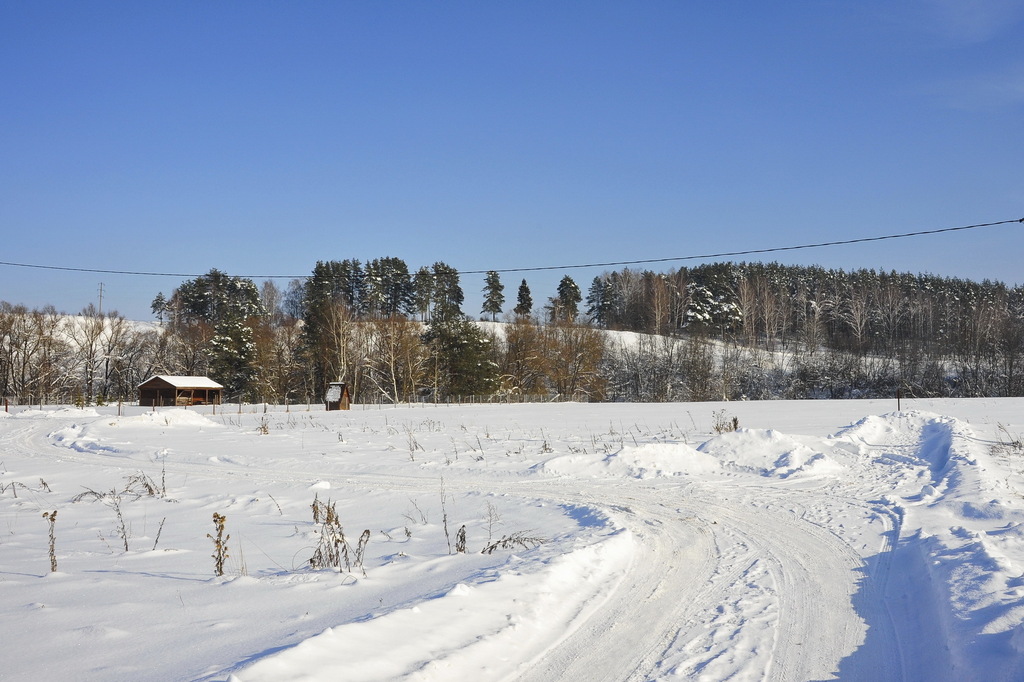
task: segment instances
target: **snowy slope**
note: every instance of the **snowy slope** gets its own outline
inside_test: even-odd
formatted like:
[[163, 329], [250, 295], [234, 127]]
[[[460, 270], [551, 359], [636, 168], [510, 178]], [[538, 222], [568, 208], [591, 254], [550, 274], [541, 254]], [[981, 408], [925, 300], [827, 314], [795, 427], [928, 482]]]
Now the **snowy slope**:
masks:
[[[607, 405], [514, 405], [370, 408], [330, 413], [257, 407], [161, 411], [57, 408], [0, 413], [0, 517], [4, 520], [0, 567], [5, 660], [0, 679], [181, 680], [646, 680], [1011, 680], [1024, 679], [1024, 453], [1015, 442], [1024, 431], [1023, 400], [914, 401], [896, 413], [894, 404], [868, 401]], [[307, 565], [322, 531], [312, 515], [314, 500], [335, 506], [354, 560], [362, 531], [370, 531], [361, 566], [314, 570]], [[228, 552], [224, 576], [214, 576], [213, 513], [224, 515]], [[715, 434], [713, 414], [723, 409], [740, 421], [738, 432]], [[55, 572], [50, 572], [47, 512], [54, 511]], [[454, 551], [463, 525], [468, 552]]]

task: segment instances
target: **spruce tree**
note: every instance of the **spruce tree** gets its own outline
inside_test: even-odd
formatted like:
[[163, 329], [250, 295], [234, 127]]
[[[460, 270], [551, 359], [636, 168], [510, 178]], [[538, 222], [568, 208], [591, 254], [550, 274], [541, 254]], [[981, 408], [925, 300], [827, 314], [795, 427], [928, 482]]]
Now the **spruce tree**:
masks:
[[215, 328], [215, 335], [210, 341], [207, 351], [211, 375], [224, 386], [224, 393], [227, 398], [249, 399], [259, 397], [254, 395], [256, 374], [255, 359], [256, 351], [254, 340], [253, 328], [240, 319], [230, 319], [217, 324]]
[[609, 320], [609, 313], [611, 305], [610, 285], [606, 280], [601, 277], [594, 277], [586, 299], [587, 306], [587, 313], [595, 324], [602, 327], [607, 327]]
[[430, 350], [431, 357], [428, 370], [436, 397], [489, 395], [497, 387], [497, 366], [492, 358], [493, 352], [492, 344], [477, 325], [462, 315], [452, 318], [433, 322], [422, 338]]
[[494, 270], [487, 272], [485, 279], [484, 294], [484, 300], [482, 309], [482, 313], [491, 315], [493, 323], [496, 319], [497, 314], [501, 313], [505, 298], [503, 292], [504, 286], [500, 281], [499, 274]]
[[578, 306], [582, 299], [582, 295], [578, 286], [570, 276], [567, 275], [563, 277], [558, 286], [556, 304], [554, 313], [558, 319], [564, 319], [569, 322], [574, 321], [578, 314]]
[[519, 316], [528, 316], [532, 313], [533, 304], [531, 292], [526, 280], [524, 278], [518, 288], [517, 299], [517, 304], [513, 312]]

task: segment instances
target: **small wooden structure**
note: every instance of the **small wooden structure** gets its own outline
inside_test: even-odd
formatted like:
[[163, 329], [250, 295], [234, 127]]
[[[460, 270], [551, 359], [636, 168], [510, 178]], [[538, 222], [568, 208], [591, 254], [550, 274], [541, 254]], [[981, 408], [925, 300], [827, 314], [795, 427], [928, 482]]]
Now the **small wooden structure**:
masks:
[[325, 406], [327, 411], [340, 410], [350, 410], [351, 398], [350, 393], [346, 383], [342, 382], [330, 382], [325, 399]]
[[212, 404], [221, 405], [223, 386], [206, 377], [198, 376], [177, 376], [157, 375], [139, 385], [139, 406], [182, 406]]

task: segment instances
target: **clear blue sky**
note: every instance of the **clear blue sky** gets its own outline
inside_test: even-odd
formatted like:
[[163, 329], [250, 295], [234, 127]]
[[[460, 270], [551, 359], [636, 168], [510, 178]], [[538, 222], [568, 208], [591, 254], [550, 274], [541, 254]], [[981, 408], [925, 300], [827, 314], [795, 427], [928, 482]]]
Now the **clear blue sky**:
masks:
[[[923, 230], [1024, 217], [1024, 1], [607, 2], [32, 2], [0, 1], [0, 261], [68, 267], [201, 274], [214, 267], [235, 275], [308, 275], [317, 260], [398, 256], [414, 268], [441, 260], [464, 271], [671, 257]], [[845, 268], [870, 267], [1023, 283], [1024, 225], [762, 257]], [[105, 289], [104, 309], [146, 320], [156, 292], [170, 293], [182, 278], [83, 274], [0, 266], [0, 300], [77, 312]], [[601, 269], [525, 274], [538, 304], [553, 294], [559, 277], [570, 273], [584, 290]], [[481, 276], [464, 276], [468, 314], [479, 314]], [[512, 305], [521, 274], [502, 275]]]

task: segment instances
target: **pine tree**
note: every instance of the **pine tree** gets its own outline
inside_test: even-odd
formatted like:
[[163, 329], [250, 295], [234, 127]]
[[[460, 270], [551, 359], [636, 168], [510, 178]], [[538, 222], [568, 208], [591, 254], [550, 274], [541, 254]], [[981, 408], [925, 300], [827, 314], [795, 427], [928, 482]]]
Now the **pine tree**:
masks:
[[414, 312], [420, 315], [421, 321], [427, 321], [433, 300], [434, 284], [434, 278], [430, 269], [425, 266], [418, 269], [413, 279], [412, 286], [412, 307]]
[[517, 304], [513, 312], [519, 316], [528, 316], [532, 313], [533, 303], [530, 288], [524, 278], [518, 288], [517, 299]]
[[482, 309], [482, 313], [491, 315], [492, 322], [496, 320], [496, 316], [501, 313], [505, 298], [503, 292], [504, 286], [500, 281], [499, 274], [494, 270], [487, 272], [485, 279], [484, 294], [484, 300]]
[[209, 273], [183, 283], [173, 293], [170, 306], [175, 309], [186, 323], [205, 323], [211, 325], [216, 325], [221, 322], [237, 319], [244, 319], [265, 314], [260, 298], [259, 291], [254, 282], [249, 278], [232, 277], [216, 269], [212, 269]]
[[[304, 286], [303, 313], [303, 324], [301, 334], [301, 351], [308, 364], [312, 379], [311, 393], [316, 396], [322, 396], [326, 390], [328, 383], [347, 375], [346, 344], [357, 316], [353, 303], [358, 303], [362, 281], [353, 281], [354, 261], [320, 261], [315, 265], [312, 276], [307, 279]], [[361, 267], [355, 279], [361, 280]]]
[[334, 262], [337, 281], [335, 284], [336, 290], [340, 292], [343, 300], [355, 316], [359, 316], [366, 312], [366, 281], [365, 273], [358, 259], [348, 259], [340, 262]]
[[151, 312], [157, 317], [161, 324], [168, 309], [169, 304], [162, 292], [159, 292], [153, 300], [151, 304]]
[[227, 394], [247, 398], [253, 386], [255, 350], [253, 342], [253, 328], [259, 319], [267, 316], [257, 287], [251, 279], [229, 276], [214, 268], [207, 274], [185, 282], [173, 292], [170, 307], [175, 310], [170, 331], [183, 347], [193, 347], [196, 356], [206, 356], [212, 378], [224, 384]]
[[464, 295], [459, 282], [459, 274], [457, 270], [442, 262], [437, 262], [432, 266], [433, 284], [433, 297], [432, 322], [436, 323], [449, 321], [463, 316], [461, 306], [464, 300]]
[[365, 270], [365, 309], [371, 316], [389, 317], [411, 312], [413, 297], [413, 284], [406, 264], [401, 258], [387, 257], [373, 260], [367, 263]]

